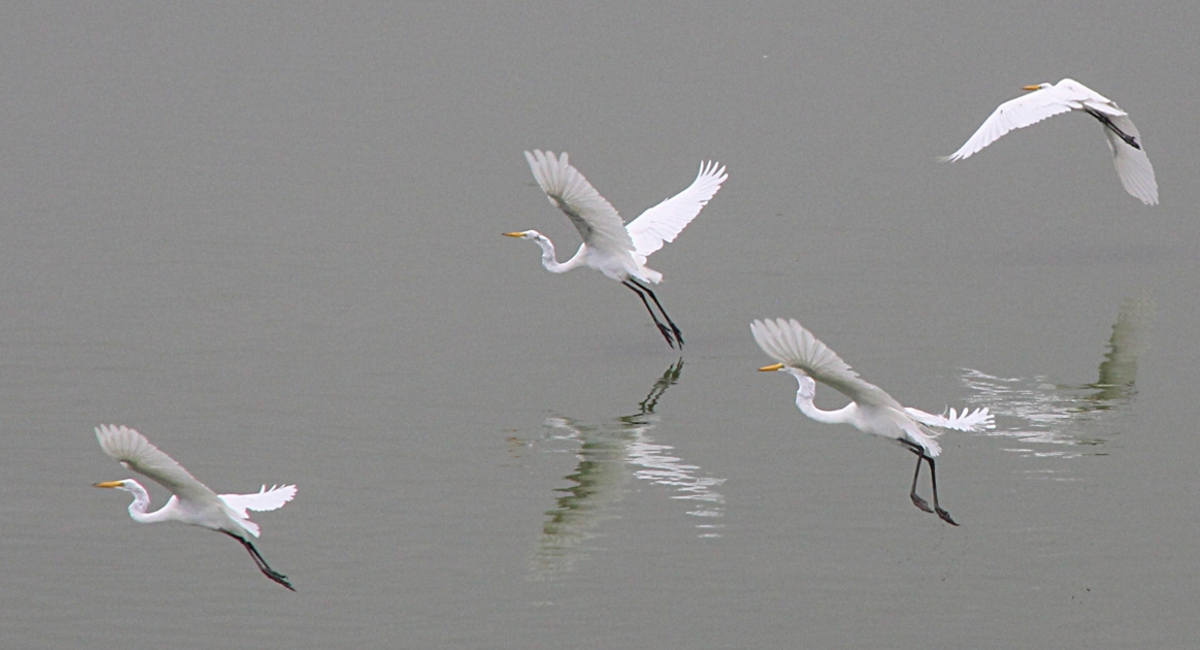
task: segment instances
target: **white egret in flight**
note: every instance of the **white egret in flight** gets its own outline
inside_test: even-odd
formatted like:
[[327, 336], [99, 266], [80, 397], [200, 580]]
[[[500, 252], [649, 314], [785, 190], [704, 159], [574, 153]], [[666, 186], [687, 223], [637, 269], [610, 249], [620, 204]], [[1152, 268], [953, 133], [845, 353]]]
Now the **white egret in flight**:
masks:
[[[799, 384], [795, 403], [805, 415], [818, 422], [850, 424], [862, 431], [894, 440], [918, 456], [910, 494], [913, 504], [927, 512], [935, 512], [947, 523], [958, 525], [939, 504], [934, 458], [940, 454], [940, 447], [934, 438], [938, 435], [931, 427], [973, 431], [994, 426], [987, 408], [960, 412], [950, 409], [946, 415], [936, 415], [903, 406], [880, 388], [863, 380], [835, 353], [794, 320], [756, 320], [750, 325], [755, 339], [766, 354], [780, 362], [758, 369], [762, 371], [782, 371], [793, 375]], [[836, 389], [852, 400], [846, 407], [832, 411], [818, 409], [813, 402], [817, 381]], [[933, 498], [933, 508], [915, 492], [922, 461], [929, 463]]]
[[1118, 175], [1127, 192], [1148, 205], [1158, 204], [1158, 190], [1153, 169], [1141, 143], [1140, 134], [1124, 110], [1120, 109], [1117, 104], [1076, 81], [1066, 78], [1053, 85], [1046, 83], [1024, 86], [1024, 90], [1033, 92], [1002, 103], [985, 121], [960, 149], [946, 158], [950, 162], [965, 159], [984, 148], [1010, 131], [1037, 123], [1051, 116], [1076, 110], [1089, 114], [1102, 124]]
[[157, 482], [173, 493], [163, 507], [153, 512], [146, 512], [151, 500], [143, 486], [133, 479], [96, 483], [95, 487], [119, 489], [133, 494], [134, 500], [129, 507], [129, 515], [139, 523], [152, 523], [174, 521], [206, 528], [223, 533], [240, 542], [250, 554], [264, 575], [291, 590], [295, 591], [286, 576], [272, 569], [251, 542], [248, 536], [259, 537], [260, 527], [249, 519], [248, 510], [267, 511], [280, 508], [293, 498], [297, 490], [295, 485], [274, 486], [268, 490], [264, 484], [259, 493], [219, 495], [193, 477], [185, 468], [157, 448], [136, 430], [124, 426], [102, 425], [95, 429], [98, 442], [105, 452], [124, 466]]
[[[626, 225], [616, 211], [569, 162], [566, 152], [556, 159], [553, 152], [535, 151], [524, 153], [536, 180], [552, 204], [564, 212], [581, 235], [583, 242], [573, 257], [563, 263], [557, 262], [554, 243], [536, 230], [502, 233], [506, 236], [532, 240], [542, 248], [542, 265], [551, 273], [563, 273], [579, 266], [588, 266], [623, 284], [639, 296], [662, 334], [672, 348], [683, 346], [681, 332], [665, 311], [654, 293], [647, 285], [660, 283], [662, 274], [645, 266], [647, 257], [675, 238], [698, 214], [728, 178], [724, 167], [715, 162], [702, 163], [697, 177], [688, 188], [654, 206]], [[647, 300], [647, 293], [658, 308], [667, 324], [661, 322]]]

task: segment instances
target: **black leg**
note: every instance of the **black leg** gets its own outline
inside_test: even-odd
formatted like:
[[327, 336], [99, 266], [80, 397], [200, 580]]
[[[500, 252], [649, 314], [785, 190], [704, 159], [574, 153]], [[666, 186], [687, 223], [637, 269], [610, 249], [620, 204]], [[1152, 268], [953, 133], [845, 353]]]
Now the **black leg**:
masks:
[[680, 348], [682, 348], [684, 343], [681, 332], [662, 306], [654, 292], [650, 288], [630, 280], [639, 286], [648, 293], [650, 297], [658, 308], [660, 312], [669, 325]]
[[936, 478], [935, 462], [933, 458], [925, 456], [925, 460], [928, 461], [930, 467], [932, 491], [935, 511], [941, 519], [954, 526], [958, 526], [957, 522], [953, 520], [948, 512], [939, 506]]
[[[923, 448], [905, 439], [899, 439], [899, 442], [915, 454], [918, 458], [910, 491], [910, 497], [915, 506], [926, 512], [936, 513], [942, 519], [952, 525], [958, 526], [947, 511], [940, 507], [936, 479], [936, 469], [934, 459], [926, 454]], [[922, 462], [928, 462], [930, 469], [934, 508], [929, 507], [927, 502], [916, 494], [916, 487]]]
[[[623, 281], [623, 285], [635, 292], [641, 299], [655, 324], [668, 343], [672, 348], [676, 348], [675, 340], [678, 339], [680, 348], [682, 345], [682, 340], [678, 338], [678, 330], [670, 320], [668, 316], [667, 321], [672, 324], [670, 329], [660, 321], [650, 305], [643, 290], [649, 294], [659, 306], [660, 311], [662, 310], [661, 306], [651, 290], [637, 283], [631, 280]], [[675, 331], [675, 338], [672, 337], [672, 331]], [[667, 316], [665, 312], [663, 312], [663, 316]]]
[[1101, 113], [1090, 108], [1084, 108], [1085, 112], [1091, 115], [1128, 144], [1136, 149], [1141, 149], [1140, 145], [1134, 137], [1125, 133], [1115, 126], [1109, 117]]
[[251, 542], [227, 531], [222, 530], [222, 532], [243, 544], [246, 549], [254, 560], [261, 572], [269, 578], [290, 590], [295, 591], [294, 587], [290, 583], [286, 576], [272, 569]]
[[929, 506], [927, 502], [916, 494], [916, 490], [920, 469], [925, 456], [917, 453], [917, 462], [910, 491], [910, 497], [915, 506], [926, 512], [935, 512]]

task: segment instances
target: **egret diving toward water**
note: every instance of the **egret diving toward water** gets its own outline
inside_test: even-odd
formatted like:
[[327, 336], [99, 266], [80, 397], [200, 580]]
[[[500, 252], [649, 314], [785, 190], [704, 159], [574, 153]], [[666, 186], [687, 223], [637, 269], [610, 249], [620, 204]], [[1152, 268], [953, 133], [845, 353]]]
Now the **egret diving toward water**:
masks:
[[174, 521], [206, 528], [223, 533], [240, 542], [250, 554], [264, 575], [294, 592], [286, 576], [272, 569], [247, 537], [259, 537], [260, 527], [249, 519], [247, 510], [268, 511], [280, 508], [293, 498], [297, 490], [295, 485], [274, 486], [268, 490], [264, 485], [259, 493], [218, 495], [196, 479], [177, 462], [158, 449], [136, 430], [124, 426], [102, 425], [95, 429], [98, 442], [104, 451], [127, 468], [150, 478], [171, 491], [172, 495], [163, 507], [153, 512], [146, 512], [151, 500], [143, 486], [133, 479], [96, 483], [95, 487], [119, 489], [133, 494], [134, 500], [129, 507], [129, 515], [139, 523], [152, 523]]
[[[554, 243], [536, 230], [502, 233], [506, 236], [532, 240], [542, 249], [542, 264], [551, 273], [563, 273], [579, 266], [588, 266], [623, 284], [640, 297], [657, 327], [672, 348], [684, 346], [681, 332], [665, 311], [655, 294], [647, 285], [660, 283], [662, 274], [645, 266], [647, 257], [675, 238], [698, 214], [728, 178], [724, 167], [715, 162], [703, 163], [695, 180], [682, 192], [657, 204], [626, 225], [616, 211], [569, 162], [566, 152], [556, 159], [553, 152], [536, 151], [524, 153], [534, 176], [551, 203], [564, 212], [581, 235], [583, 242], [573, 257], [563, 263], [557, 262]], [[661, 322], [647, 300], [647, 294], [657, 306], [667, 324]]]
[[[760, 348], [779, 363], [762, 367], [760, 371], [782, 371], [793, 375], [799, 383], [795, 404], [808, 417], [819, 422], [850, 424], [862, 431], [894, 440], [918, 456], [910, 494], [913, 504], [927, 512], [935, 512], [947, 523], [958, 525], [939, 504], [934, 458], [940, 454], [940, 447], [934, 438], [938, 435], [931, 427], [973, 431], [993, 427], [993, 418], [986, 408], [958, 413], [951, 408], [946, 415], [936, 415], [903, 406], [880, 388], [863, 380], [834, 352], [794, 320], [756, 320], [750, 325], [753, 335]], [[831, 387], [853, 400], [846, 407], [832, 411], [818, 409], [813, 402], [817, 380]], [[933, 508], [915, 492], [922, 461], [929, 463], [933, 498]]]
[[968, 158], [1012, 130], [1032, 125], [1054, 115], [1076, 110], [1083, 111], [1098, 120], [1103, 126], [1107, 142], [1113, 154], [1117, 173], [1126, 191], [1148, 205], [1158, 204], [1158, 190], [1153, 169], [1143, 148], [1139, 133], [1125, 111], [1119, 108], [1116, 103], [1074, 80], [1066, 78], [1055, 84], [1043, 83], [1023, 87], [1029, 94], [1002, 103], [985, 121], [961, 148], [945, 159], [951, 162]]

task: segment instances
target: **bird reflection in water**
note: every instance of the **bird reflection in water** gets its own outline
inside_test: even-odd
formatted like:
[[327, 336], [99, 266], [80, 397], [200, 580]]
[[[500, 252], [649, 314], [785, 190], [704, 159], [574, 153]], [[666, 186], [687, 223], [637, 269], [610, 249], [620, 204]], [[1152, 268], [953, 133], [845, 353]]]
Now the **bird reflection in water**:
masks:
[[726, 480], [702, 475], [698, 466], [686, 463], [674, 454], [671, 446], [655, 442], [647, 434], [660, 420], [654, 411], [658, 401], [669, 387], [677, 382], [684, 364], [681, 359], [663, 372], [635, 413], [605, 421], [587, 422], [564, 417], [549, 417], [544, 424], [549, 431], [543, 441], [578, 443], [578, 466], [564, 478], [572, 484], [555, 491], [562, 493], [556, 500], [556, 507], [549, 511], [533, 562], [532, 578], [545, 580], [572, 571], [578, 561], [596, 549], [589, 544], [604, 521], [618, 517], [615, 507], [630, 490], [630, 480], [638, 478], [673, 490], [672, 498], [687, 503], [687, 514], [701, 518], [697, 526], [700, 537], [719, 537], [722, 526], [714, 521], [724, 514], [724, 497], [714, 490]]
[[[1027, 455], [1072, 457], [1106, 454], [1100, 447], [1126, 429], [1126, 419], [1136, 396], [1135, 382], [1139, 355], [1144, 351], [1154, 319], [1154, 302], [1148, 297], [1130, 297], [1121, 303], [1096, 382], [1079, 385], [1054, 383], [1044, 376], [1029, 378], [1005, 378], [993, 376], [977, 370], [968, 370], [962, 380], [976, 393], [970, 402], [988, 407], [996, 415], [997, 428], [988, 434], [1008, 436], [1025, 442], [1072, 446], [1072, 451], [1041, 451], [1026, 447], [1010, 449]], [[1006, 427], [1005, 420], [1017, 420]]]

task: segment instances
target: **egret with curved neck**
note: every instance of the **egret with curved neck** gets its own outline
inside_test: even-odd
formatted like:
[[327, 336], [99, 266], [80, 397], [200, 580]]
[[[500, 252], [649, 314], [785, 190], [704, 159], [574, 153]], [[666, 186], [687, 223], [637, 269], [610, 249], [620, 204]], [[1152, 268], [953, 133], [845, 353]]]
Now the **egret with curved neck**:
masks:
[[220, 532], [240, 542], [251, 556], [262, 573], [272, 580], [293, 591], [293, 587], [286, 576], [271, 568], [249, 539], [260, 535], [260, 527], [249, 519], [248, 511], [268, 511], [280, 508], [295, 496], [297, 489], [294, 485], [274, 486], [268, 490], [264, 484], [259, 493], [218, 495], [197, 480], [175, 460], [159, 450], [137, 431], [124, 426], [102, 425], [96, 428], [97, 439], [104, 451], [127, 468], [147, 476], [171, 491], [172, 495], [163, 507], [153, 512], [148, 511], [151, 499], [144, 487], [133, 479], [96, 483], [93, 487], [117, 489], [131, 493], [134, 499], [128, 509], [131, 518], [140, 523], [180, 522]]
[[[952, 409], [942, 416], [903, 406], [880, 388], [863, 380], [835, 353], [794, 320], [755, 320], [750, 327], [756, 341], [767, 354], [779, 362], [758, 369], [762, 371], [783, 371], [797, 379], [796, 406], [810, 419], [827, 424], [850, 424], [861, 431], [893, 440], [918, 456], [909, 498], [921, 510], [938, 514], [947, 523], [958, 525], [939, 502], [934, 458], [940, 455], [941, 449], [935, 438], [938, 434], [931, 427], [973, 431], [992, 427], [992, 416], [986, 408], [959, 412]], [[849, 397], [852, 402], [837, 410], [821, 410], [813, 402], [818, 380]], [[933, 508], [915, 492], [923, 461], [930, 467]]]
[[[647, 257], [675, 238], [688, 225], [715, 194], [726, 179], [725, 167], [713, 162], [702, 164], [696, 179], [683, 192], [656, 205], [626, 225], [617, 212], [569, 162], [566, 152], [556, 158], [553, 152], [535, 151], [524, 153], [536, 180], [552, 204], [563, 212], [578, 230], [583, 241], [576, 253], [564, 262], [558, 262], [553, 241], [536, 230], [505, 232], [505, 236], [530, 240], [542, 248], [542, 266], [552, 273], [563, 273], [580, 266], [592, 268], [621, 283], [639, 296], [657, 328], [672, 348], [683, 346], [682, 334], [648, 285], [660, 283], [662, 274], [645, 266]], [[661, 321], [650, 304], [652, 300], [662, 317]]]

